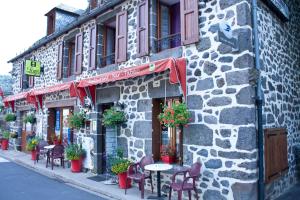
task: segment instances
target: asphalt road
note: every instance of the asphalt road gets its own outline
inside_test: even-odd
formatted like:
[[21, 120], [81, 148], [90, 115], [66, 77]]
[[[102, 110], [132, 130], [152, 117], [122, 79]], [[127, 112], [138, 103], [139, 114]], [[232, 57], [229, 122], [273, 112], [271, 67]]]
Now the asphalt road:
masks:
[[15, 164], [4, 159], [0, 157], [0, 200], [108, 200], [79, 189], [58, 181], [39, 174], [21, 166]]

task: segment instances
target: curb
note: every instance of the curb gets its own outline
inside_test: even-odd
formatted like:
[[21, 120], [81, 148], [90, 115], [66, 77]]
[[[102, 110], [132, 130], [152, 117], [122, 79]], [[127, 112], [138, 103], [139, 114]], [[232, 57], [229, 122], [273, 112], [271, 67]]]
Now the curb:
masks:
[[1, 157], [2, 157], [10, 161], [20, 165], [28, 169], [36, 172], [44, 176], [54, 179], [56, 179], [65, 183], [69, 183], [70, 187], [71, 186], [73, 185], [78, 187], [75, 187], [79, 189], [81, 188], [88, 192], [88, 191], [99, 194], [100, 195], [106, 197], [110, 199], [117, 200], [123, 200], [123, 198], [111, 194], [102, 190], [99, 190], [93, 187], [91, 187], [85, 184], [83, 184], [78, 181], [56, 174], [53, 172], [49, 172], [48, 170], [44, 170], [28, 164], [16, 158], [12, 158], [7, 156], [0, 153]]

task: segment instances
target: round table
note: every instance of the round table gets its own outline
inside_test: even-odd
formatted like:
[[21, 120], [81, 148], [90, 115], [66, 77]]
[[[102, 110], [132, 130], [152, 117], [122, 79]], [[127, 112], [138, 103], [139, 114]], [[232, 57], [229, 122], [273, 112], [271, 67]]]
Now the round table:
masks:
[[150, 164], [145, 166], [145, 170], [154, 171], [158, 172], [157, 173], [157, 197], [153, 197], [151, 196], [147, 198], [150, 199], [159, 199], [163, 198], [161, 196], [161, 182], [160, 173], [161, 171], [165, 171], [169, 170], [173, 168], [173, 166], [169, 164]]

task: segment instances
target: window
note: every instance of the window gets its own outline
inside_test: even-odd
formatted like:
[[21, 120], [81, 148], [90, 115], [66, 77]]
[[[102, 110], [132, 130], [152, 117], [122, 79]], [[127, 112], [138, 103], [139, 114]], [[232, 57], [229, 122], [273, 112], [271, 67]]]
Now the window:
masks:
[[102, 56], [100, 59], [100, 67], [116, 63], [115, 62], [115, 50], [116, 32], [116, 22], [115, 18], [106, 22], [102, 29], [103, 31], [103, 43]]
[[71, 40], [66, 42], [65, 45], [65, 53], [66, 59], [65, 57], [66, 62], [63, 69], [63, 78], [67, 78], [73, 75], [74, 75], [75, 56], [75, 39], [73, 39]]
[[98, 3], [98, 1], [96, 0], [90, 0], [90, 6], [91, 10], [96, 8]]
[[54, 13], [50, 13], [47, 17], [47, 35], [49, 35], [53, 33], [54, 31], [55, 33], [55, 15]]
[[25, 62], [26, 61], [22, 62], [21, 67], [21, 72], [20, 87], [21, 89], [25, 89], [32, 88], [34, 85], [34, 78], [33, 76], [29, 76], [25, 74]]
[[176, 47], [181, 45], [181, 33], [180, 12], [180, 1], [178, 0], [174, 0], [168, 1], [162, 0], [158, 2], [158, 31], [157, 36], [158, 34], [157, 47], [157, 51], [161, 51], [167, 49]]
[[170, 106], [174, 103], [179, 102], [182, 100], [179, 98], [173, 98], [171, 99], [167, 99], [166, 101], [163, 99], [154, 99], [153, 102], [153, 108], [152, 112], [153, 114], [152, 119], [153, 125], [152, 146], [154, 160], [157, 161], [161, 160], [161, 148], [156, 148], [158, 147], [167, 146], [174, 150], [176, 160], [175, 162], [179, 164], [182, 164], [183, 160], [183, 147], [182, 130], [179, 129], [181, 128], [171, 128], [162, 126], [159, 121], [157, 117], [162, 111], [162, 105], [166, 105]]

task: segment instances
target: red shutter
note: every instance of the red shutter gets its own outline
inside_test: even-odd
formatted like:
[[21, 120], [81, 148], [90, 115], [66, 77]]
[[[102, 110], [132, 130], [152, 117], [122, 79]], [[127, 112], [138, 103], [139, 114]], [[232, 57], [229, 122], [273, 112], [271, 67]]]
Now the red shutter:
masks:
[[149, 7], [148, 0], [144, 0], [138, 4], [137, 25], [137, 45], [138, 51], [137, 49], [138, 56], [143, 56], [148, 54], [149, 52], [149, 34], [148, 30], [149, 22]]
[[83, 35], [82, 33], [78, 33], [75, 37], [75, 74], [81, 74], [82, 70], [82, 58], [83, 42]]
[[90, 40], [89, 47], [88, 59], [89, 63], [88, 61], [88, 66], [89, 70], [93, 70], [96, 69], [96, 53], [97, 45], [96, 47], [97, 43], [97, 31], [96, 26], [94, 26], [90, 28], [89, 33]]
[[23, 89], [23, 81], [24, 67], [24, 62], [22, 62], [20, 66], [20, 73], [21, 71], [20, 78], [20, 88]]
[[185, 45], [197, 42], [199, 41], [199, 26], [198, 19], [199, 15], [198, 4], [198, 0], [181, 0], [180, 2], [181, 12], [181, 41], [182, 45]]
[[116, 62], [118, 63], [126, 61], [127, 55], [127, 11], [123, 11], [123, 12], [118, 13], [116, 17], [116, 54]]
[[58, 45], [58, 54], [57, 69], [57, 79], [62, 79], [62, 75], [63, 63], [63, 42], [60, 42]]

